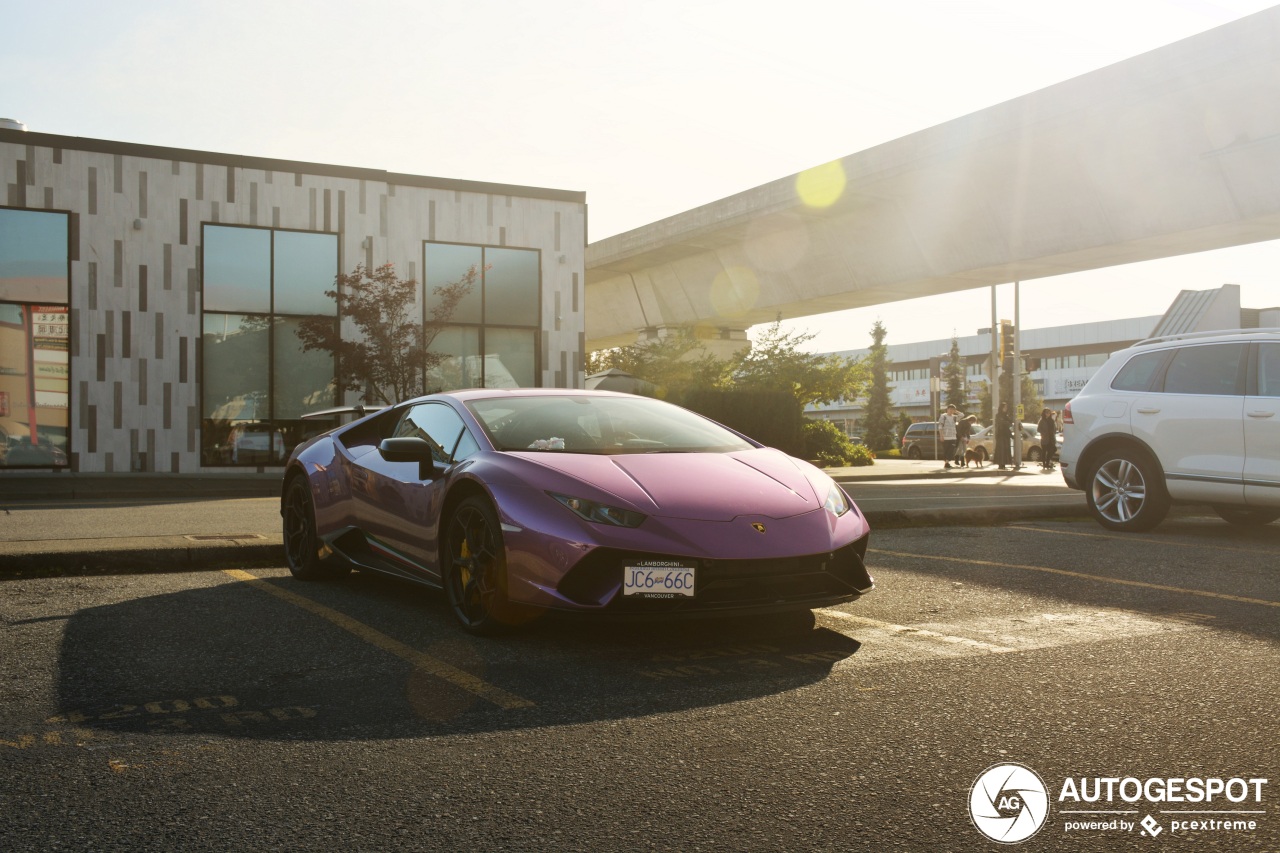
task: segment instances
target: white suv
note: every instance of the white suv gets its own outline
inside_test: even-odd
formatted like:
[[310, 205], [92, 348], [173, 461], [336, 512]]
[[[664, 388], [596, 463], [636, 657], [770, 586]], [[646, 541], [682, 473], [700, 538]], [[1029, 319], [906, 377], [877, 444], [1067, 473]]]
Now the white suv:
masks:
[[1209, 503], [1228, 523], [1250, 525], [1265, 524], [1280, 517], [1280, 329], [1255, 329], [1169, 336], [1147, 340], [1114, 354], [1064, 410], [1064, 444], [1060, 451], [1061, 467], [1067, 486], [1084, 491], [1091, 511], [1104, 527], [1122, 531], [1146, 530], [1161, 522], [1173, 501]]

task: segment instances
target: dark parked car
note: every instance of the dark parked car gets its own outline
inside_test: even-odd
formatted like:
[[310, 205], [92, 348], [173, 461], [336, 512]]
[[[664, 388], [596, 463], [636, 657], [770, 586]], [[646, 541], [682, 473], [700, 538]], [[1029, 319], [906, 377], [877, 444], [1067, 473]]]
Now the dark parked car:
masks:
[[694, 413], [654, 399], [611, 392], [546, 389], [485, 389], [433, 395], [405, 402], [319, 435], [295, 449], [287, 465], [281, 500], [287, 563], [297, 579], [336, 578], [353, 565], [444, 589], [453, 613], [467, 631], [490, 633], [544, 610], [651, 616], [800, 610], [852, 601], [874, 587], [863, 563], [869, 524], [838, 484], [818, 468], [753, 441]]
[[938, 422], [918, 422], [910, 425], [903, 435], [901, 446], [901, 457], [912, 459], [940, 459], [944, 448], [942, 439], [938, 431]]

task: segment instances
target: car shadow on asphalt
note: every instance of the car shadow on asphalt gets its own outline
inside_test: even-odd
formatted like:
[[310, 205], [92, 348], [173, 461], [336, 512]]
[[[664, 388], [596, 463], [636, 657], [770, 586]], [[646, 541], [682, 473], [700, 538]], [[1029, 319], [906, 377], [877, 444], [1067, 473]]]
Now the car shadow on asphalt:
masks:
[[498, 638], [474, 638], [458, 629], [440, 593], [359, 572], [341, 583], [303, 584], [281, 575], [265, 582], [315, 604], [308, 609], [246, 583], [232, 582], [81, 610], [69, 617], [59, 650], [58, 713], [52, 721], [130, 738], [179, 733], [267, 739], [387, 739], [629, 720], [657, 714], [714, 708], [803, 688], [828, 678], [834, 666], [858, 652], [858, 641], [816, 625], [813, 614], [668, 622], [605, 623], [551, 618]]

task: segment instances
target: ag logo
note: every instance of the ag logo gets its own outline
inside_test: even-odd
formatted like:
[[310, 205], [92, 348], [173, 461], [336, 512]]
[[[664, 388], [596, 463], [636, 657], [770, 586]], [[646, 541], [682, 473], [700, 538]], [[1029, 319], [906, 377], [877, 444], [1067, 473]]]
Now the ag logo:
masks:
[[982, 834], [997, 842], [1011, 844], [1023, 841], [1034, 835], [1043, 825], [1048, 817], [1049, 799], [1046, 787], [1040, 777], [1030, 768], [1014, 763], [1005, 763], [992, 766], [982, 773], [972, 786], [969, 799], [969, 812], [974, 825]]

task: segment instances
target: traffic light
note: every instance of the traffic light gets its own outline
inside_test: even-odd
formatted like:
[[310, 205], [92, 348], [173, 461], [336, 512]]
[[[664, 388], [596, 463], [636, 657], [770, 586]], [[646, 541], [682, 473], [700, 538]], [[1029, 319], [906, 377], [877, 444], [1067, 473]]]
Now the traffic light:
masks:
[[1002, 366], [1011, 361], [1013, 357], [1015, 349], [1015, 330], [1012, 322], [1003, 319], [1000, 324], [1000, 362]]

